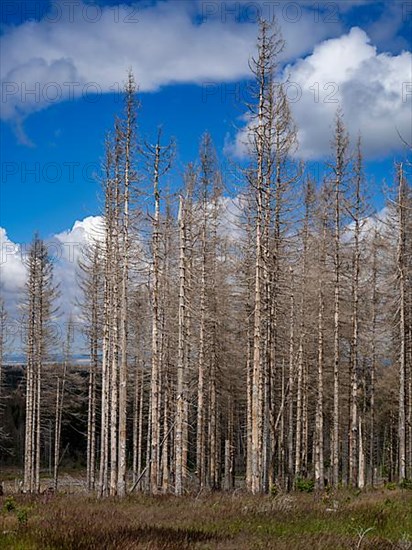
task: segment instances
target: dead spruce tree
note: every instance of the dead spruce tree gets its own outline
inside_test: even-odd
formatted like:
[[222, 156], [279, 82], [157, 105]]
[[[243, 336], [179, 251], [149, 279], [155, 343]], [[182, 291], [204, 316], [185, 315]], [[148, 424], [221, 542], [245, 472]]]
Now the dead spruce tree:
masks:
[[7, 313], [5, 307], [4, 300], [2, 296], [0, 296], [0, 415], [1, 415], [3, 403], [2, 401], [3, 395], [3, 365], [5, 350], [5, 346], [7, 334]]
[[271, 153], [271, 133], [273, 113], [269, 107], [270, 103], [269, 97], [272, 93], [276, 63], [276, 58], [283, 49], [284, 43], [282, 39], [274, 35], [268, 22], [262, 22], [259, 30], [257, 59], [252, 58], [251, 69], [256, 81], [255, 97], [257, 101], [257, 107], [252, 111], [254, 119], [252, 125], [251, 147], [254, 160], [254, 167], [249, 173], [249, 182], [255, 195], [256, 204], [255, 235], [255, 275], [254, 308], [252, 379], [251, 384], [252, 389], [250, 413], [251, 417], [250, 427], [251, 431], [251, 451], [248, 455], [251, 465], [247, 469], [251, 477], [247, 481], [249, 488], [254, 494], [263, 491], [263, 466], [262, 462], [263, 448], [263, 414], [266, 408], [263, 399], [265, 364], [262, 356], [264, 337], [262, 331], [263, 291], [263, 283], [265, 252], [264, 248], [265, 196], [265, 191], [272, 176], [268, 162], [268, 157]]
[[279, 411], [275, 406], [275, 365], [279, 364], [276, 349], [277, 344], [279, 293], [280, 258], [282, 246], [281, 241], [284, 223], [284, 202], [286, 191], [292, 180], [287, 174], [288, 156], [296, 141], [296, 134], [283, 86], [275, 83], [277, 59], [285, 44], [276, 25], [262, 21], [260, 26], [257, 58], [252, 58], [250, 65], [254, 77], [253, 102], [249, 106], [252, 115], [249, 127], [249, 152], [253, 162], [247, 172], [248, 181], [254, 196], [255, 206], [254, 234], [255, 239], [254, 310], [253, 337], [253, 361], [251, 385], [250, 429], [251, 433], [250, 442], [251, 450], [247, 457], [250, 463], [246, 470], [251, 474], [246, 483], [253, 493], [268, 491], [269, 483], [273, 483], [273, 463], [276, 417]]
[[3, 440], [6, 436], [6, 431], [4, 428], [4, 419], [3, 415], [4, 405], [4, 390], [3, 386], [4, 382], [3, 377], [3, 367], [4, 357], [6, 349], [7, 338], [10, 331], [7, 323], [8, 321], [8, 317], [4, 302], [3, 296], [0, 296], [0, 447], [2, 444]]
[[339, 484], [340, 472], [340, 389], [339, 385], [341, 364], [340, 352], [341, 342], [340, 336], [341, 318], [341, 296], [342, 276], [341, 253], [342, 218], [342, 206], [344, 199], [344, 188], [348, 167], [348, 137], [344, 126], [342, 113], [337, 111], [333, 144], [334, 161], [328, 165], [332, 175], [334, 203], [334, 286], [334, 331], [333, 384], [333, 422], [331, 452], [332, 482], [335, 487]]
[[327, 256], [328, 222], [328, 199], [329, 195], [327, 186], [324, 183], [318, 194], [317, 209], [317, 218], [316, 223], [319, 236], [318, 241], [318, 256], [317, 260], [318, 268], [318, 280], [317, 291], [318, 311], [317, 334], [317, 344], [316, 361], [317, 365], [316, 388], [315, 424], [314, 443], [314, 464], [315, 484], [316, 488], [322, 490], [324, 487], [325, 471], [324, 422], [324, 398], [325, 344], [325, 289], [327, 278], [327, 270], [326, 266]]
[[362, 334], [359, 327], [363, 325], [362, 312], [360, 308], [361, 274], [361, 262], [364, 256], [361, 249], [362, 245], [364, 220], [367, 215], [365, 199], [365, 180], [363, 170], [363, 160], [361, 146], [361, 138], [359, 137], [356, 145], [355, 158], [353, 170], [352, 196], [349, 200], [349, 215], [353, 225], [352, 238], [352, 263], [351, 286], [351, 300], [352, 304], [351, 319], [350, 364], [350, 416], [348, 441], [349, 453], [348, 480], [350, 485], [363, 487], [365, 483], [365, 463], [363, 438], [361, 425], [364, 425], [365, 420], [362, 416], [360, 393], [363, 382], [360, 376], [360, 363], [362, 356], [361, 340]]
[[161, 144], [161, 131], [159, 128], [156, 145], [146, 144], [144, 154], [147, 160], [153, 184], [154, 212], [152, 219], [152, 278], [151, 287], [152, 309], [152, 345], [151, 394], [150, 399], [151, 413], [150, 417], [151, 421], [150, 433], [151, 437], [150, 472], [150, 489], [152, 493], [156, 494], [161, 483], [160, 467], [161, 449], [161, 418], [162, 404], [161, 400], [164, 393], [163, 384], [165, 377], [165, 373], [163, 349], [165, 341], [162, 322], [164, 315], [165, 304], [162, 300], [162, 292], [161, 285], [164, 280], [163, 270], [164, 258], [161, 248], [162, 226], [160, 196], [161, 198], [160, 179], [170, 170], [174, 152], [174, 141], [166, 145]]
[[[187, 356], [186, 352], [187, 326], [187, 300], [186, 296], [187, 290], [187, 213], [186, 198], [180, 197], [178, 218], [179, 228], [179, 295], [178, 318], [178, 347], [177, 370], [176, 403], [175, 455], [175, 495], [183, 495], [185, 470], [186, 466], [184, 459], [186, 442], [185, 439], [185, 405], [184, 401], [187, 397], [186, 387], [187, 383]], [[191, 173], [186, 176], [191, 178]]]
[[[309, 314], [310, 302], [309, 285], [310, 281], [309, 274], [311, 247], [311, 233], [314, 216], [314, 211], [316, 198], [315, 185], [309, 176], [304, 185], [304, 211], [299, 248], [301, 252], [300, 284], [299, 325], [299, 344], [297, 352], [297, 377], [296, 414], [295, 445], [295, 459], [294, 472], [296, 480], [302, 476], [307, 467], [308, 440], [308, 373], [306, 368], [308, 351]], [[294, 354], [292, 348], [290, 356]]]
[[66, 333], [64, 336], [62, 373], [58, 373], [56, 383], [56, 394], [54, 426], [54, 452], [53, 475], [53, 483], [54, 491], [57, 492], [58, 488], [59, 470], [61, 459], [61, 439], [63, 412], [65, 397], [66, 384], [68, 372], [70, 368], [71, 356], [71, 347], [74, 336], [74, 326], [72, 317], [70, 316], [67, 324]]
[[222, 372], [224, 360], [220, 351], [223, 346], [219, 344], [221, 336], [218, 332], [220, 313], [224, 290], [224, 280], [219, 284], [218, 279], [221, 274], [220, 264], [218, 260], [219, 247], [222, 241], [217, 229], [222, 215], [221, 208], [221, 199], [222, 187], [216, 152], [210, 135], [206, 133], [202, 138], [199, 151], [199, 173], [197, 195], [197, 211], [199, 212], [198, 243], [196, 262], [199, 283], [197, 287], [199, 314], [197, 319], [199, 330], [199, 337], [196, 343], [198, 352], [197, 369], [197, 385], [196, 446], [196, 470], [199, 487], [219, 488], [221, 483], [221, 472], [219, 430], [219, 421], [221, 410], [221, 402], [218, 389], [220, 372]]
[[26, 405], [24, 473], [23, 490], [32, 493], [40, 493], [41, 426], [42, 374], [44, 363], [47, 359], [53, 340], [54, 331], [52, 323], [57, 311], [53, 304], [58, 296], [58, 290], [53, 281], [53, 264], [48, 252], [46, 244], [36, 235], [33, 240], [25, 260], [27, 272], [27, 278], [23, 306], [24, 315], [23, 320], [26, 333], [26, 355], [27, 359], [26, 376]]
[[102, 370], [101, 441], [99, 483], [99, 493], [102, 497], [108, 494], [122, 496], [126, 495], [126, 452], [127, 436], [126, 432], [128, 357], [128, 308], [127, 304], [130, 256], [130, 202], [131, 188], [136, 179], [133, 163], [136, 125], [136, 87], [132, 73], [129, 74], [125, 89], [125, 106], [124, 119], [116, 120], [113, 144], [107, 139], [106, 148], [104, 191], [105, 189], [104, 286], [104, 294]]
[[378, 257], [382, 244], [382, 239], [376, 226], [373, 231], [369, 253], [370, 274], [370, 323], [369, 327], [370, 335], [370, 365], [367, 388], [369, 413], [368, 416], [369, 447], [368, 468], [368, 483], [374, 487], [376, 476], [377, 452], [377, 448], [375, 420], [376, 413], [375, 408], [375, 390], [378, 359], [378, 348], [377, 344], [378, 336], [378, 316], [380, 309], [382, 296], [382, 292], [379, 292], [380, 273], [378, 261]]
[[406, 233], [407, 208], [408, 208], [406, 183], [404, 173], [403, 164], [397, 165], [397, 184], [398, 188], [397, 209], [397, 224], [398, 226], [397, 259], [399, 298], [399, 380], [398, 447], [398, 476], [400, 481], [406, 480], [406, 369], [407, 354], [406, 349], [406, 320], [407, 298], [406, 288], [407, 282]]
[[88, 381], [87, 434], [86, 480], [88, 491], [94, 491], [96, 487], [96, 451], [97, 435], [98, 397], [97, 393], [100, 380], [100, 360], [102, 333], [103, 301], [103, 274], [102, 267], [104, 263], [103, 250], [101, 240], [103, 236], [98, 228], [91, 242], [84, 246], [78, 262], [78, 277], [81, 296], [78, 305], [81, 313], [83, 333], [88, 343], [90, 360]]

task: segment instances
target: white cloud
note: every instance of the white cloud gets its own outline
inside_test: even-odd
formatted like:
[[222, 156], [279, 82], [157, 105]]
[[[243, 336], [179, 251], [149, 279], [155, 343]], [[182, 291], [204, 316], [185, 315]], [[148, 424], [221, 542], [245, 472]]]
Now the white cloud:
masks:
[[89, 245], [96, 241], [102, 241], [104, 234], [104, 219], [100, 216], [90, 216], [76, 221], [71, 229], [62, 232], [55, 235], [53, 241], [56, 243], [59, 250], [61, 259], [72, 264], [76, 264], [82, 253], [82, 250], [85, 245]]
[[[378, 53], [365, 32], [356, 26], [349, 33], [337, 38], [327, 40], [316, 46], [312, 54], [286, 67], [284, 74], [289, 80], [288, 96], [291, 100], [292, 113], [298, 128], [299, 156], [305, 159], [317, 159], [329, 154], [335, 114], [338, 107], [343, 109], [345, 123], [352, 138], [356, 139], [359, 131], [361, 132], [365, 155], [371, 158], [386, 157], [402, 147], [398, 131], [408, 143], [412, 141], [412, 129], [410, 121], [412, 100], [412, 55], [408, 51], [394, 56], [387, 53]], [[239, 156], [245, 155], [245, 129], [243, 129], [228, 148]]]
[[25, 252], [25, 246], [14, 243], [8, 237], [5, 229], [0, 226], [0, 294], [3, 300], [7, 314], [4, 339], [5, 353], [20, 352], [22, 349], [24, 341], [21, 326], [19, 305], [23, 296], [22, 292], [26, 279], [26, 269], [23, 259]]
[[[256, 36], [256, 25], [222, 17], [206, 17], [200, 23], [195, 16], [202, 18], [202, 10], [189, 2], [174, 1], [159, 1], [153, 5], [137, 3], [135, 8], [131, 6], [91, 7], [78, 1], [70, 7], [70, 2], [52, 3], [56, 9], [39, 21], [27, 21], [18, 26], [5, 28], [1, 41], [2, 118], [15, 124], [21, 140], [25, 139], [21, 124], [28, 115], [58, 102], [82, 96], [90, 100], [92, 92], [105, 93], [122, 89], [127, 68], [132, 67], [141, 91], [156, 91], [160, 86], [176, 83], [226, 82], [241, 79], [249, 74], [248, 60], [255, 48]], [[310, 50], [316, 42], [337, 32], [340, 24], [315, 22], [312, 14], [303, 9], [297, 22], [285, 20], [280, 7], [278, 11], [287, 48], [282, 58], [289, 60]]]
[[[77, 277], [78, 261], [84, 246], [103, 238], [103, 218], [99, 216], [91, 216], [79, 221], [76, 221], [71, 229], [60, 233], [45, 241], [54, 265], [54, 283], [59, 285], [60, 296], [58, 300], [59, 314], [56, 320], [56, 330], [62, 337], [65, 332], [69, 315], [71, 314], [75, 325], [75, 330], [78, 338], [80, 335], [81, 321], [77, 305], [77, 301], [80, 297]], [[7, 236], [5, 229], [0, 227], [0, 245], [1, 249], [0, 276], [0, 287], [10, 322], [12, 339], [9, 343], [8, 352], [12, 353], [21, 352], [23, 339], [20, 338], [19, 321], [21, 313], [19, 306], [23, 297], [23, 290], [27, 275], [27, 271], [24, 262], [24, 257], [27, 253], [30, 245], [25, 243], [19, 244], [13, 243]], [[77, 338], [76, 343], [81, 346], [81, 341]]]
[[2, 290], [6, 293], [18, 291], [23, 287], [26, 279], [26, 269], [23, 262], [22, 250], [21, 246], [12, 242], [8, 237], [5, 229], [0, 226], [0, 281]]
[[376, 157], [389, 155], [400, 146], [397, 130], [410, 142], [411, 136], [410, 116], [412, 93], [406, 94], [408, 84], [412, 83], [412, 57], [410, 52], [404, 52], [396, 56], [385, 53], [378, 53], [375, 47], [371, 45], [368, 37], [365, 32], [358, 28], [352, 28], [350, 32], [337, 39], [327, 40], [315, 48], [313, 54], [286, 69], [291, 81], [298, 84], [302, 92], [301, 100], [291, 105], [299, 130], [299, 141], [301, 145], [301, 155], [305, 158], [315, 158], [328, 152], [330, 137], [330, 130], [338, 104], [342, 107], [349, 132], [355, 138], [359, 130], [362, 134], [365, 154]]
[[201, 82], [206, 79], [219, 80], [237, 79], [247, 73], [247, 62], [254, 40], [255, 29], [250, 25], [244, 26], [239, 34], [237, 24], [222, 25], [219, 21], [212, 21], [199, 25], [193, 23], [185, 2], [161, 2], [137, 11], [133, 17], [129, 6], [119, 6], [115, 11], [109, 7], [101, 8], [99, 20], [94, 23], [89, 20], [84, 5], [79, 2], [72, 12], [62, 8], [62, 18], [57, 22], [50, 22], [45, 18], [38, 22], [32, 21], [7, 29], [1, 40], [1, 65], [3, 89], [3, 101], [2, 118], [15, 119], [42, 109], [58, 100], [67, 100], [72, 96], [89, 95], [96, 90], [103, 92], [117, 91], [122, 86], [127, 68], [132, 66], [141, 91], [153, 91], [164, 85], [176, 82]]
[[244, 225], [243, 221], [245, 206], [245, 201], [243, 195], [238, 195], [235, 197], [221, 197], [220, 204], [220, 222], [218, 228], [220, 236], [228, 240], [233, 244], [237, 244], [241, 243], [244, 236]]

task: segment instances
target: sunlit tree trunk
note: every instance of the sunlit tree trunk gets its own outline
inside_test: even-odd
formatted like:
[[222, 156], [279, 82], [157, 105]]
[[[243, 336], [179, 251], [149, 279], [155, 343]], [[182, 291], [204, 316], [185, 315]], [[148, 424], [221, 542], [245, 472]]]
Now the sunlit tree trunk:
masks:
[[362, 159], [359, 138], [357, 146], [357, 157], [355, 169], [355, 194], [353, 216], [352, 215], [355, 226], [354, 231], [353, 269], [352, 280], [352, 330], [351, 353], [351, 384], [349, 446], [349, 483], [353, 486], [357, 486], [358, 482], [358, 473], [360, 454], [358, 427], [361, 423], [358, 419], [358, 357], [359, 353], [358, 349], [359, 329], [359, 285], [360, 263], [360, 228], [362, 169]]
[[42, 377], [42, 364], [47, 358], [49, 348], [54, 341], [50, 326], [51, 319], [56, 312], [53, 305], [54, 301], [59, 294], [57, 288], [53, 283], [53, 264], [48, 254], [47, 248], [43, 241], [36, 235], [30, 247], [26, 261], [28, 276], [25, 288], [25, 300], [23, 305], [26, 315], [24, 319], [27, 336], [27, 345], [26, 349], [27, 361], [26, 390], [25, 457], [23, 491], [40, 493], [41, 425]]
[[405, 425], [406, 421], [405, 393], [406, 351], [405, 343], [406, 327], [405, 313], [406, 305], [405, 288], [406, 270], [405, 249], [406, 237], [405, 233], [406, 205], [406, 193], [403, 169], [402, 163], [398, 167], [398, 201], [397, 205], [398, 213], [398, 241], [397, 260], [399, 295], [399, 336], [400, 340], [399, 355], [399, 404], [398, 427], [398, 476], [400, 482], [406, 478], [406, 429]]
[[315, 429], [315, 455], [314, 459], [315, 467], [315, 482], [317, 489], [323, 490], [324, 486], [324, 414], [323, 410], [324, 406], [324, 329], [325, 299], [324, 294], [326, 263], [327, 216], [326, 195], [327, 191], [324, 189], [320, 198], [321, 203], [320, 208], [321, 236], [319, 260], [319, 276], [317, 293], [318, 297], [318, 315], [317, 338], [317, 391], [316, 406]]
[[186, 347], [186, 264], [187, 260], [186, 255], [186, 225], [185, 202], [182, 196], [180, 197], [179, 210], [179, 247], [180, 251], [179, 258], [179, 295], [178, 318], [178, 352], [177, 375], [176, 400], [176, 422], [175, 445], [175, 495], [182, 495], [184, 489], [183, 485], [184, 471], [186, 466], [183, 462], [184, 458], [184, 422], [185, 418], [184, 409], [184, 401], [186, 397], [184, 394], [186, 371], [185, 373], [186, 359], [185, 355]]
[[334, 180], [334, 267], [335, 271], [334, 290], [334, 331], [333, 352], [334, 356], [333, 361], [333, 423], [331, 456], [332, 472], [332, 482], [335, 487], [339, 482], [339, 475], [340, 455], [339, 451], [340, 443], [340, 388], [339, 384], [340, 380], [339, 372], [340, 368], [340, 315], [341, 309], [340, 305], [341, 295], [341, 216], [342, 202], [344, 197], [343, 192], [343, 180], [347, 164], [346, 155], [348, 140], [345, 129], [343, 125], [342, 114], [338, 112], [336, 120], [335, 135], [334, 139], [335, 155], [334, 163], [332, 167]]

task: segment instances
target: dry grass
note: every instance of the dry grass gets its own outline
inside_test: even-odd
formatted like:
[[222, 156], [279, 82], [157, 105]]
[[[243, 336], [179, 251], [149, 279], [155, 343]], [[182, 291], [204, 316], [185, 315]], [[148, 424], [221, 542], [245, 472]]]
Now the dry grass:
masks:
[[254, 497], [243, 494], [212, 494], [177, 499], [171, 496], [150, 497], [139, 495], [120, 500], [116, 499], [98, 500], [87, 496], [69, 495], [30, 497], [22, 495], [15, 497], [16, 510], [4, 511], [5, 498], [0, 499], [0, 504], [3, 510], [0, 520], [0, 548], [45, 550], [126, 549], [240, 549], [268, 548], [294, 550], [338, 549], [387, 549], [412, 550], [412, 491], [375, 490], [359, 494], [343, 491], [328, 495], [300, 494]]

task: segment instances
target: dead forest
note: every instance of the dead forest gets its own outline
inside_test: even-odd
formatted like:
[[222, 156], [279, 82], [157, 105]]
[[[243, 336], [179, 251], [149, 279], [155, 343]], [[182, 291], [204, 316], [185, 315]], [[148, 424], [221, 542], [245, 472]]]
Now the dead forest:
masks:
[[[208, 132], [200, 138], [198, 158], [181, 170], [176, 165], [176, 145], [159, 130], [151, 142], [140, 136], [138, 76], [130, 72], [124, 89], [123, 107], [107, 136], [101, 173], [103, 226], [89, 246], [84, 246], [78, 266], [79, 315], [67, 324], [67, 333], [57, 342], [52, 326], [60, 314], [56, 305], [59, 292], [46, 242], [36, 234], [26, 258], [27, 280], [20, 302], [25, 338], [24, 374], [16, 390], [6, 383], [6, 366], [1, 369], [1, 461], [21, 467], [23, 492], [40, 493], [42, 476], [51, 475], [55, 491], [68, 454], [67, 426], [74, 423], [82, 451], [71, 459], [79, 465], [88, 491], [103, 497], [138, 492], [183, 494], [214, 490], [230, 491], [241, 487], [255, 494], [294, 489], [298, 483], [311, 484], [316, 490], [344, 485], [361, 488], [391, 481], [402, 483], [412, 478], [412, 202], [410, 148], [405, 142], [404, 160], [395, 163], [384, 190], [386, 206], [378, 211], [372, 206], [376, 185], [365, 176], [361, 135], [348, 137], [344, 112], [338, 108], [330, 137], [330, 155], [320, 166], [318, 177], [299, 159], [297, 134], [284, 84], [278, 80], [279, 58], [284, 46], [279, 27], [262, 21], [257, 42], [257, 53], [250, 61], [249, 99], [243, 107], [248, 113], [245, 163], [224, 165]], [[90, 359], [81, 366], [74, 361], [71, 331], [81, 328]], [[0, 366], [6, 349], [7, 312], [2, 304], [0, 318]], [[13, 447], [9, 428], [18, 408], [19, 444]], [[61, 362], [49, 361], [55, 348], [64, 349]]]

